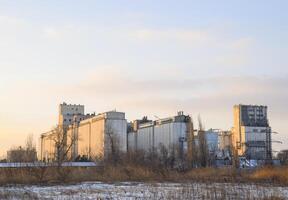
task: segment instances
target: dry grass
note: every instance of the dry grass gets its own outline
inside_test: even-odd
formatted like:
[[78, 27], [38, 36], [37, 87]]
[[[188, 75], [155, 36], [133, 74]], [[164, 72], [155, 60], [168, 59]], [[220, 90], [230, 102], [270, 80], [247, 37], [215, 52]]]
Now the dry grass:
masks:
[[279, 183], [284, 185], [288, 185], [288, 167], [263, 167], [265, 168], [260, 168], [250, 174], [248, 174], [248, 178], [256, 182], [261, 182], [266, 181], [274, 183]]
[[188, 182], [192, 181], [203, 182], [240, 182], [271, 183], [275, 184], [288, 185], [288, 167], [269, 167], [261, 168], [251, 171], [241, 171], [230, 168], [205, 168], [193, 169], [183, 172], [179, 172], [176, 170], [160, 169], [155, 169], [139, 165], [134, 165], [129, 164], [125, 165], [111, 166], [110, 165], [103, 168], [89, 167], [64, 167], [60, 170], [63, 177], [59, 177], [58, 170], [54, 167], [48, 167], [44, 169], [33, 168], [35, 169], [27, 168], [0, 168], [0, 184], [34, 184], [73, 183], [87, 181], [101, 181], [105, 182], [126, 181], [157, 182], [169, 181], [174, 182]]

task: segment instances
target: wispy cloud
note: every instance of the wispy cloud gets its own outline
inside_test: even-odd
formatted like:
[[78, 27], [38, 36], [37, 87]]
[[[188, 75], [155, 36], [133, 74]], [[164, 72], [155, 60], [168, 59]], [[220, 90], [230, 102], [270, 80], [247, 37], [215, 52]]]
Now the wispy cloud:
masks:
[[202, 42], [207, 41], [211, 38], [210, 37], [208, 32], [204, 30], [176, 30], [178, 29], [170, 30], [166, 30], [148, 29], [140, 29], [142, 30], [138, 30], [131, 32], [131, 35], [139, 39], [150, 40], [175, 40], [187, 42]]
[[254, 39], [250, 37], [245, 37], [238, 39], [232, 42], [231, 44], [231, 48], [236, 49], [240, 49], [247, 50], [247, 48], [251, 47], [253, 45], [254, 41]]
[[4, 15], [0, 15], [0, 21], [1, 25], [12, 26], [22, 26], [27, 24], [26, 20], [25, 20], [21, 18], [10, 16]]
[[77, 35], [79, 32], [80, 27], [79, 27], [72, 25], [65, 25], [61, 26], [46, 26], [42, 27], [42, 32], [44, 36], [45, 37], [55, 39], [66, 38], [74, 35], [75, 39], [80, 36], [81, 38], [81, 35]]

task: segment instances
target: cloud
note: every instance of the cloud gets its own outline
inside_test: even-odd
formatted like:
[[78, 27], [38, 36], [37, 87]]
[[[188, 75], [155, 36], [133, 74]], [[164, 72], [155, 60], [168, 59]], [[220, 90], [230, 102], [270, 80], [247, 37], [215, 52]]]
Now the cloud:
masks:
[[74, 36], [70, 39], [76, 38], [80, 36], [81, 38], [81, 35], [77, 35], [80, 31], [80, 27], [78, 27], [71, 25], [64, 25], [60, 26], [46, 26], [42, 27], [42, 32], [44, 36], [44, 37], [54, 39], [66, 38], [70, 36]]
[[139, 29], [141, 30], [132, 31], [130, 35], [138, 39], [147, 40], [174, 40], [186, 42], [205, 42], [209, 40], [210, 38], [209, 34], [207, 31], [201, 30], [166, 30], [148, 29]]
[[20, 27], [26, 25], [27, 23], [28, 22], [23, 19], [11, 16], [1, 15], [0, 16], [0, 23], [1, 25], [12, 26], [16, 26]]
[[0, 42], [7, 42], [4, 40], [10, 39], [14, 39], [14, 37], [24, 33], [25, 34], [29, 28], [30, 24], [25, 20], [24, 19], [11, 16], [7, 16], [4, 15], [0, 16]]
[[[56, 123], [57, 117], [57, 106], [60, 102], [65, 101], [69, 103], [78, 103], [85, 104], [88, 112], [94, 111], [103, 112], [116, 108], [117, 110], [126, 112], [127, 119], [132, 120], [143, 115], [164, 117], [176, 114], [177, 111], [182, 110], [187, 114], [191, 114], [195, 120], [200, 113], [207, 128], [212, 127], [216, 128], [229, 129], [233, 124], [232, 106], [239, 103], [246, 104], [261, 104], [268, 105], [270, 121], [273, 129], [285, 134], [288, 130], [283, 122], [288, 120], [288, 108], [286, 105], [288, 101], [288, 95], [286, 87], [288, 84], [288, 77], [257, 77], [253, 76], [239, 77], [205, 77], [193, 78], [181, 80], [176, 77], [167, 79], [162, 77], [158, 79], [149, 78], [141, 79], [136, 76], [129, 76], [120, 69], [113, 70], [112, 66], [101, 70], [96, 70], [86, 74], [79, 74], [79, 81], [67, 82], [39, 82], [35, 85], [32, 80], [31, 82], [24, 81], [15, 83], [7, 87], [0, 102], [4, 105], [13, 105], [13, 111], [7, 108], [2, 110], [2, 117], [6, 119], [6, 124], [17, 124], [25, 134], [31, 133], [36, 133], [36, 137], [42, 132], [49, 128]], [[288, 135], [275, 136], [275, 140], [282, 140], [286, 142]], [[17, 131], [12, 129], [6, 132], [15, 135]], [[286, 143], [275, 148], [284, 148]], [[37, 121], [37, 126], [32, 125]], [[15, 115], [17, 115], [17, 120], [15, 121]]]
[[174, 96], [180, 92], [182, 93], [186, 93], [185, 97], [195, 96], [193, 94], [205, 95], [216, 94], [236, 96], [255, 95], [266, 95], [270, 94], [285, 95], [286, 85], [288, 85], [288, 77], [266, 77], [244, 76], [226, 76], [206, 77], [182, 78], [175, 76], [168, 79], [164, 77], [153, 78], [149, 77], [141, 78], [137, 76], [130, 76], [120, 70], [115, 70], [111, 68], [107, 68], [104, 70], [97, 70], [89, 73], [89, 75], [84, 75], [83, 80], [75, 84], [72, 88], [80, 92], [93, 92], [100, 94], [123, 95], [121, 94], [132, 95], [137, 91], [144, 93], [155, 94], [153, 93], [164, 94], [169, 93]]
[[61, 31], [60, 31], [53, 27], [45, 27], [44, 29], [43, 27], [43, 32], [44, 36], [51, 38], [58, 38], [62, 35]]
[[244, 37], [239, 39], [238, 39], [232, 42], [231, 44], [231, 48], [236, 49], [241, 49], [245, 50], [253, 45], [254, 41], [255, 42], [253, 38], [249, 37]]

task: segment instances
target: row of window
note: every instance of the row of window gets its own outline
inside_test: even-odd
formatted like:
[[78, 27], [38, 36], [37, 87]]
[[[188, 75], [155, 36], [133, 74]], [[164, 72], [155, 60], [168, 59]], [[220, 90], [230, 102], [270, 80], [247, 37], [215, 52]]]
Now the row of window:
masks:
[[[64, 122], [68, 121], [66, 120], [68, 119], [64, 119]], [[69, 122], [73, 121], [71, 120], [73, 119], [69, 119]], [[78, 119], [81, 121], [82, 119], [83, 118]]]

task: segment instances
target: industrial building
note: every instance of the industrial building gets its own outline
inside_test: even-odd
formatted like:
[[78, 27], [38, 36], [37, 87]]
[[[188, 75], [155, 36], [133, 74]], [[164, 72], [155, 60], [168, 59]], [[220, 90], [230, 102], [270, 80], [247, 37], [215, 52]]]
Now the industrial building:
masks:
[[[65, 128], [66, 146], [70, 148], [68, 157], [72, 160], [79, 156], [85, 156], [90, 159], [93, 159], [106, 156], [110, 148], [110, 140], [113, 140], [114, 145], [117, 145], [118, 149], [125, 152], [127, 151], [127, 121], [125, 118], [125, 113], [113, 111], [102, 113], [97, 115], [93, 114], [84, 114], [84, 105], [73, 105], [64, 103], [59, 105], [59, 126], [64, 130]], [[41, 134], [41, 152], [40, 154], [41, 160], [51, 161], [55, 159], [55, 154], [56, 152], [54, 130]]]
[[67, 132], [68, 138], [76, 138], [75, 142], [72, 144], [71, 153], [71, 157], [73, 160], [78, 156], [85, 156], [90, 159], [103, 158], [111, 151], [111, 142], [113, 142], [114, 147], [118, 150], [122, 152], [127, 152], [127, 121], [125, 118], [125, 113], [113, 111], [105, 112], [79, 122], [75, 122], [73, 125], [70, 125]]
[[233, 145], [236, 149], [239, 156], [244, 156], [248, 159], [262, 160], [267, 159], [272, 159], [271, 142], [271, 128], [270, 128], [267, 116], [267, 106], [247, 105], [234, 105], [234, 126], [232, 130], [233, 136], [232, 134]]
[[219, 144], [219, 131], [211, 129], [210, 129], [206, 131], [205, 132], [205, 138], [208, 150], [210, 153], [214, 153], [218, 150]]
[[[161, 148], [166, 148], [170, 153], [173, 149], [179, 156], [183, 156], [200, 147], [200, 135], [205, 142], [205, 148], [210, 157], [214, 157], [218, 159], [228, 158], [231, 159], [232, 148], [236, 149], [239, 156], [244, 156], [248, 159], [259, 159], [257, 160], [271, 159], [271, 129], [268, 122], [266, 106], [238, 105], [234, 106], [234, 126], [231, 131], [223, 131], [218, 129], [198, 130], [193, 130], [193, 124], [189, 115], [184, 115], [182, 111], [175, 116], [152, 121], [145, 118], [128, 123], [123, 112], [110, 111], [98, 114], [85, 114], [84, 105], [73, 105], [64, 103], [59, 105], [59, 126], [65, 133], [65, 146], [69, 146], [68, 159], [75, 160], [79, 155], [92, 160], [98, 158], [105, 158], [111, 151], [114, 148], [122, 152], [132, 151], [159, 152]], [[41, 149], [40, 156], [41, 160], [51, 161], [55, 160], [56, 150], [54, 130], [41, 134]], [[200, 151], [204, 151], [202, 141]]]
[[175, 150], [182, 154], [187, 152], [188, 148], [187, 139], [190, 133], [191, 129], [191, 120], [189, 116], [182, 113], [184, 112], [178, 112], [177, 116], [170, 117], [153, 121], [149, 120], [145, 117], [141, 120], [136, 120], [129, 124], [128, 143], [128, 150], [133, 151], [138, 150], [147, 151], [159, 151], [163, 146], [168, 150]]
[[232, 147], [232, 135], [231, 131], [220, 131], [219, 134], [219, 149], [222, 150], [226, 151], [230, 151]]

